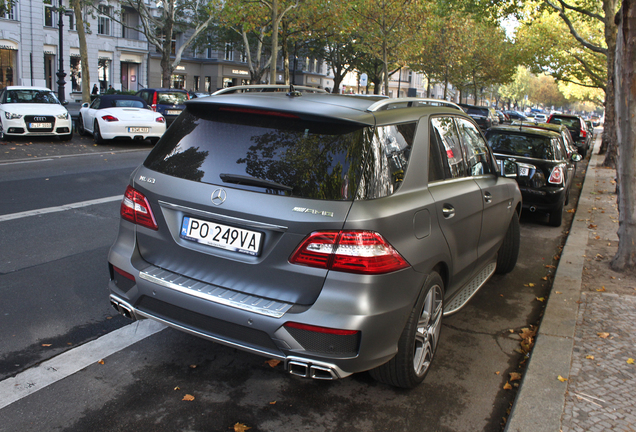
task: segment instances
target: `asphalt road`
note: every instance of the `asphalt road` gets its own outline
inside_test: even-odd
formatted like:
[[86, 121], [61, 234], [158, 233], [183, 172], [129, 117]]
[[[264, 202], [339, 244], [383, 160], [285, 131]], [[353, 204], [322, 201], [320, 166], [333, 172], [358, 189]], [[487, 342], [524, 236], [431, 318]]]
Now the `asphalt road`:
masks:
[[[562, 228], [547, 227], [547, 218], [523, 215], [520, 259], [514, 272], [504, 276], [495, 275], [459, 313], [444, 319], [440, 346], [426, 381], [413, 391], [399, 390], [375, 383], [366, 372], [335, 382], [306, 380], [286, 374], [280, 365], [271, 367], [265, 359], [172, 330], [153, 326], [147, 338], [148, 322], [133, 323], [115, 315], [108, 302], [106, 254], [117, 233], [119, 202], [131, 171], [142, 161], [151, 147], [147, 144], [116, 143], [95, 147], [89, 139], [76, 137], [72, 142], [12, 142], [0, 146], [0, 382], [0, 431], [229, 431], [238, 423], [251, 427], [250, 431], [499, 431], [517, 390], [503, 390], [511, 372], [518, 372], [525, 358], [519, 351], [519, 330], [538, 322], [544, 304], [538, 300], [550, 290], [552, 269], [572, 217], [568, 212]], [[44, 386], [43, 373], [55, 376], [68, 368], [69, 372]], [[574, 187], [568, 210], [577, 202], [580, 184]], [[584, 164], [580, 163], [575, 184], [579, 183]], [[13, 391], [18, 395], [15, 401], [6, 398]]]

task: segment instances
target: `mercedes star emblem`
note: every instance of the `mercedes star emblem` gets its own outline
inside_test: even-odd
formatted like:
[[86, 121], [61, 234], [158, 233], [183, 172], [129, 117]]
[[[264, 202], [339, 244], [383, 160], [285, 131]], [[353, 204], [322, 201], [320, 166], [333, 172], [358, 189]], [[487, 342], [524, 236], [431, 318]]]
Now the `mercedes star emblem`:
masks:
[[214, 205], [220, 205], [224, 203], [227, 197], [227, 192], [223, 189], [217, 189], [212, 193], [211, 198], [211, 200]]

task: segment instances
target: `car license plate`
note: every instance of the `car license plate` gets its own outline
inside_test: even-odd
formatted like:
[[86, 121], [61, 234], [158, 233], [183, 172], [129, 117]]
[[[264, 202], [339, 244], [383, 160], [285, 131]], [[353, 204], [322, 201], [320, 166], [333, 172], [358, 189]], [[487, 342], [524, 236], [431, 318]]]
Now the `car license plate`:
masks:
[[149, 128], [145, 127], [129, 127], [128, 130], [129, 133], [147, 133], [149, 132]]
[[49, 123], [30, 123], [29, 127], [32, 128], [51, 128], [53, 124]]
[[181, 110], [166, 110], [166, 114], [169, 115], [179, 115], [181, 112]]
[[183, 220], [180, 233], [181, 238], [210, 246], [251, 255], [255, 256], [259, 255], [262, 236], [262, 233], [233, 227], [185, 216]]
[[522, 176], [528, 176], [529, 172], [529, 169], [526, 167], [519, 166], [519, 175]]

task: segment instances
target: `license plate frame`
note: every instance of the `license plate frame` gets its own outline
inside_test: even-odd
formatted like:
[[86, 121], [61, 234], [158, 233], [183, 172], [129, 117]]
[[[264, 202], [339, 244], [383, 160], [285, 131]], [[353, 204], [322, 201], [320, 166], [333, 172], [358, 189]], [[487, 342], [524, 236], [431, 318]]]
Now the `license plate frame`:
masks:
[[166, 115], [177, 115], [181, 114], [182, 110], [166, 110]]
[[221, 249], [253, 256], [260, 256], [264, 234], [260, 232], [226, 225], [215, 222], [200, 219], [189, 216], [184, 216], [180, 228], [180, 237], [185, 240], [194, 242], [215, 248]]
[[38, 122], [34, 123], [29, 123], [29, 128], [34, 129], [48, 129], [52, 128], [52, 123], [49, 123]]
[[150, 129], [147, 127], [128, 127], [128, 132], [131, 133], [148, 133]]

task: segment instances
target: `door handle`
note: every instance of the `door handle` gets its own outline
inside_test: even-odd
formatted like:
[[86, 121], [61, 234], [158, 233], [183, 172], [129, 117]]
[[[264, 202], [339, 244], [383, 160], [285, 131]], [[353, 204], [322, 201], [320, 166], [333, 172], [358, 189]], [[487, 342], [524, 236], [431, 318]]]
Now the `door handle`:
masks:
[[491, 203], [492, 201], [492, 196], [489, 192], [485, 192], [484, 195], [484, 199], [486, 203]]
[[455, 210], [452, 206], [448, 205], [444, 205], [443, 209], [442, 210], [444, 218], [449, 219], [455, 216]]

